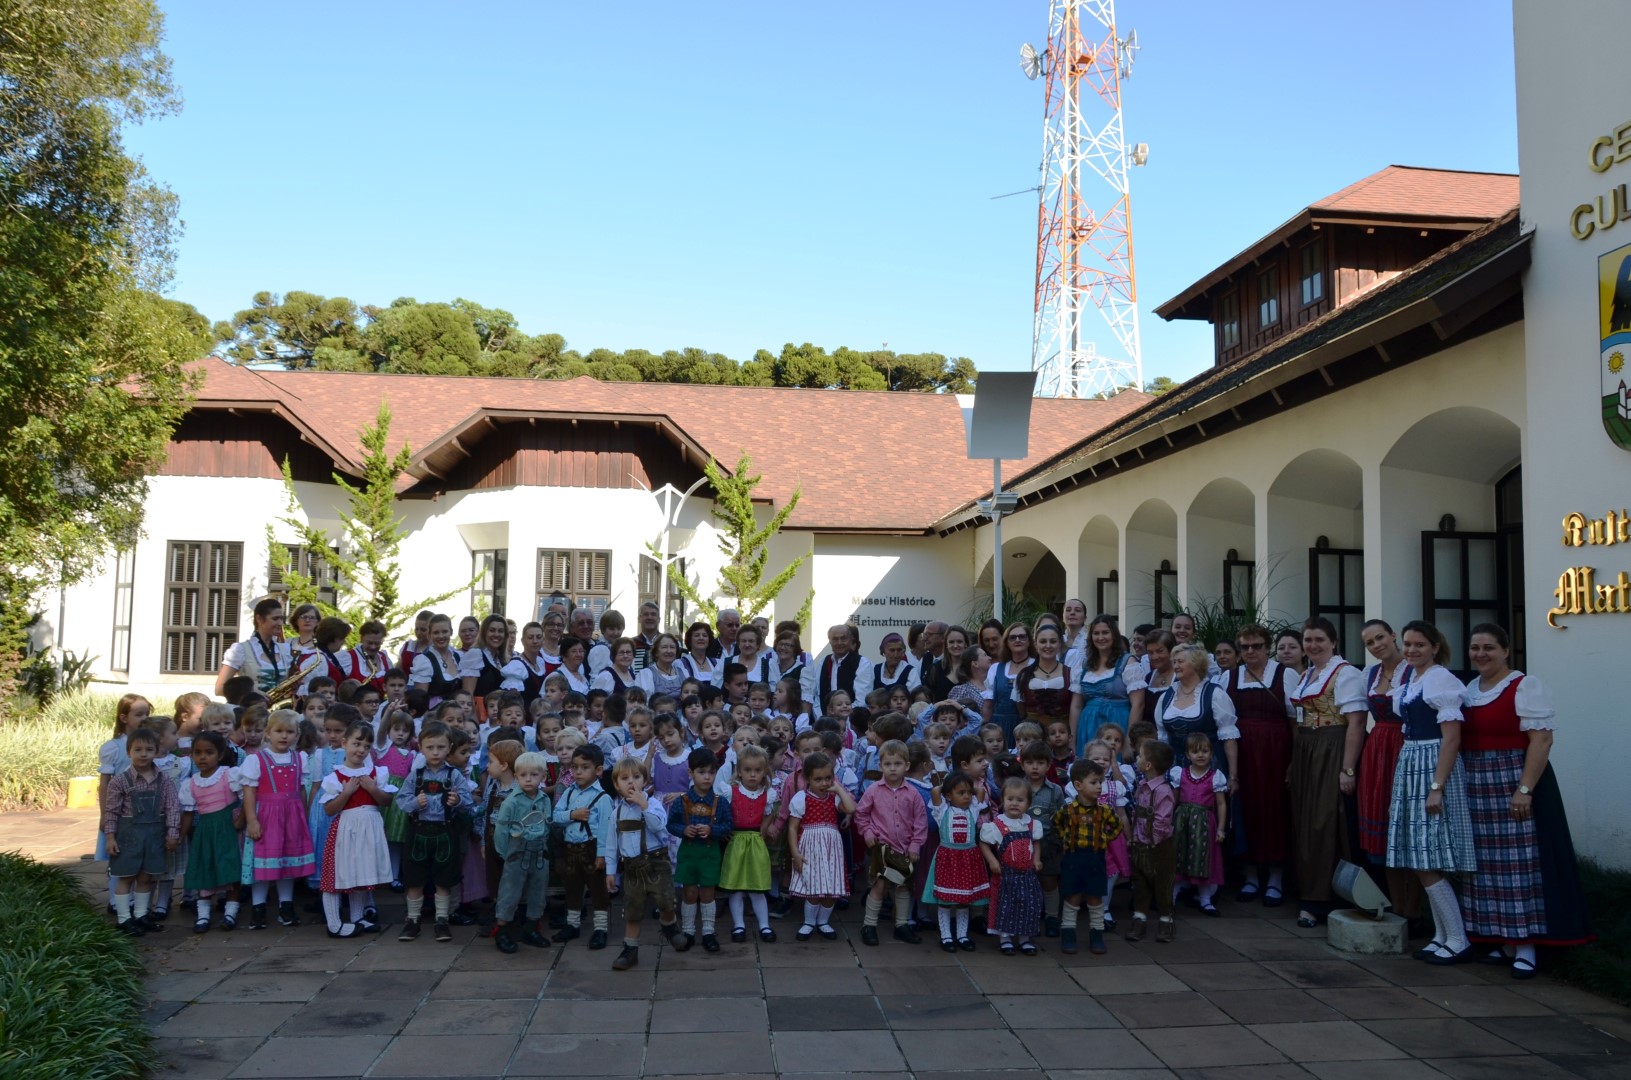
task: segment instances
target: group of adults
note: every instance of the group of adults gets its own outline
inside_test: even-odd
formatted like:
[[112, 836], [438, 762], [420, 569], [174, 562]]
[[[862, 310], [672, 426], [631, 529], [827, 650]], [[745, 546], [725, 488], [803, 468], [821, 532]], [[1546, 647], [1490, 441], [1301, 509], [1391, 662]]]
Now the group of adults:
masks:
[[979, 690], [987, 716], [1010, 732], [1017, 721], [1067, 718], [1079, 753], [1107, 721], [1125, 730], [1147, 719], [1184, 761], [1183, 744], [1194, 731], [1209, 735], [1233, 805], [1231, 852], [1242, 881], [1236, 898], [1276, 906], [1286, 901], [1286, 869], [1294, 874], [1301, 926], [1315, 927], [1333, 908], [1332, 880], [1340, 859], [1373, 869], [1398, 913], [1417, 921], [1430, 910], [1434, 936], [1417, 958], [1440, 965], [1470, 959], [1510, 965], [1516, 979], [1534, 976], [1537, 945], [1570, 946], [1591, 940], [1562, 794], [1548, 760], [1557, 716], [1543, 682], [1512, 668], [1510, 635], [1495, 623], [1476, 626], [1468, 642], [1469, 680], [1452, 675], [1450, 649], [1441, 631], [1423, 620], [1395, 629], [1375, 618], [1361, 630], [1369, 667], [1344, 660], [1335, 624], [1320, 616], [1278, 633], [1250, 624], [1208, 650], [1197, 640], [1195, 619], [1179, 613], [1167, 629], [1140, 625], [1128, 639], [1109, 615], [1087, 620], [1084, 604], [1070, 599], [1059, 617], [1044, 615], [1030, 625], [987, 623], [974, 636], [954, 626], [943, 633], [955, 698]]

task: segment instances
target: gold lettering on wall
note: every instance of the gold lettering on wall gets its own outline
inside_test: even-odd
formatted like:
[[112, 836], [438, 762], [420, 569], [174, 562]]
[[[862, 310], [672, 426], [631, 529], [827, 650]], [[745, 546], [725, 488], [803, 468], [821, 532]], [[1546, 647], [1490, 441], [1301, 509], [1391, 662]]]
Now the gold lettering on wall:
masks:
[[1562, 519], [1562, 542], [1564, 547], [1606, 546], [1621, 543], [1631, 543], [1631, 513], [1622, 508], [1618, 512], [1611, 510], [1599, 518], [1592, 519], [1579, 512], [1571, 512]]
[[[1589, 566], [1571, 566], [1562, 571], [1552, 595], [1555, 602], [1547, 614], [1547, 624], [1554, 629], [1568, 629], [1557, 621], [1563, 617], [1605, 614], [1631, 614], [1631, 573], [1621, 571], [1611, 583], [1599, 583], [1597, 568]], [[1601, 517], [1589, 518], [1582, 512], [1570, 512], [1561, 519], [1561, 538], [1564, 548], [1581, 548], [1631, 543], [1631, 510], [1607, 510]]]

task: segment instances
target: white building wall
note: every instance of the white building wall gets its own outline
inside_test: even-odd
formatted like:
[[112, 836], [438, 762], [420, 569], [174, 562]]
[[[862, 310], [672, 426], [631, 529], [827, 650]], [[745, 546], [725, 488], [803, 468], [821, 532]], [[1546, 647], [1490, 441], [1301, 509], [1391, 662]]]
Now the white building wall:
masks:
[[1605, 136], [1616, 146], [1631, 115], [1631, 88], [1624, 76], [1624, 43], [1631, 32], [1631, 8], [1621, 0], [1572, 0], [1565, 18], [1554, 4], [1520, 0], [1514, 4], [1522, 217], [1534, 229], [1533, 260], [1525, 282], [1525, 345], [1532, 362], [1524, 389], [1535, 421], [1526, 428], [1523, 446], [1530, 668], [1553, 689], [1560, 727], [1551, 757], [1572, 810], [1590, 805], [1591, 812], [1574, 812], [1570, 824], [1580, 850], [1616, 865], [1631, 865], [1631, 797], [1619, 767], [1631, 740], [1609, 681], [1631, 650], [1631, 614], [1596, 614], [1563, 620], [1567, 630], [1553, 630], [1543, 622], [1559, 577], [1570, 566], [1591, 565], [1608, 581], [1631, 567], [1631, 551], [1621, 547], [1564, 548], [1559, 525], [1565, 514], [1578, 511], [1594, 518], [1631, 503], [1631, 455], [1613, 444], [1601, 428], [1598, 257], [1631, 244], [1631, 224], [1623, 219], [1580, 240], [1570, 232], [1574, 208], [1602, 197], [1612, 207], [1613, 193], [1631, 181], [1631, 160], [1595, 172], [1589, 165], [1593, 142]]

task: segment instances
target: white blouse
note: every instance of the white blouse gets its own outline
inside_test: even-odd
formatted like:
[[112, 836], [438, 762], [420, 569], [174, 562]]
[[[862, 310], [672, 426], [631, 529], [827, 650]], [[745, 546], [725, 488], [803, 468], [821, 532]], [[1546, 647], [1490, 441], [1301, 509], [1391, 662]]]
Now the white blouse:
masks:
[[1395, 712], [1403, 716], [1405, 703], [1424, 698], [1436, 712], [1439, 723], [1463, 721], [1461, 706], [1465, 688], [1448, 670], [1439, 665], [1435, 665], [1420, 674], [1412, 670], [1408, 681], [1394, 687], [1390, 692]]
[[[458, 677], [463, 667], [463, 660], [454, 649], [455, 661], [450, 669], [441, 656], [432, 649], [416, 654], [412, 662], [409, 681], [411, 685], [427, 687], [438, 672], [443, 680], [450, 681]], [[480, 655], [474, 652], [470, 655]]]
[[361, 766], [351, 767], [343, 763], [321, 781], [319, 801], [326, 802], [338, 796], [343, 789], [343, 785], [352, 777], [372, 774], [381, 791], [395, 792], [397, 788], [388, 768], [368, 762]]
[[503, 679], [500, 689], [516, 692], [523, 692], [525, 688], [525, 681], [529, 676], [541, 678], [547, 673], [548, 665], [541, 653], [536, 667], [521, 653], [516, 653], [502, 669]]
[[[1142, 666], [1136, 659], [1128, 657], [1126, 663], [1122, 665], [1121, 676], [1124, 688], [1129, 694], [1134, 691], [1146, 689], [1148, 684], [1145, 671]], [[1085, 654], [1080, 659], [1080, 664], [1071, 666], [1078, 671], [1078, 681], [1072, 685], [1095, 684], [1105, 681], [1116, 674], [1114, 666], [1102, 672], [1083, 670], [1080, 665], [1086, 663]]]
[[[1045, 675], [1037, 674], [1037, 668], [1033, 665], [1031, 669], [1033, 673], [1029, 683], [1030, 688], [1038, 690], [1046, 690], [1050, 689], [1067, 690], [1076, 685], [1075, 674], [1070, 667], [1062, 662], [1058, 662], [1054, 675]], [[1020, 679], [1015, 677], [1009, 697], [1015, 702], [1022, 702], [1023, 698], [1020, 687]]]
[[[1237, 713], [1229, 696], [1220, 689], [1212, 693], [1212, 716], [1217, 728], [1217, 738], [1221, 741], [1239, 740], [1240, 734], [1237, 724]], [[1202, 700], [1207, 685], [1204, 681], [1196, 686], [1194, 699], [1189, 706], [1182, 708], [1170, 703], [1165, 709], [1159, 708], [1159, 702], [1168, 700], [1164, 690], [1159, 697], [1154, 721], [1156, 725], [1158, 738], [1166, 739], [1166, 719], [1193, 719], [1201, 716]], [[1176, 689], [1172, 701], [1176, 701]]]
[[[1227, 791], [1228, 781], [1219, 769], [1212, 768], [1211, 788], [1214, 794]], [[1178, 788], [1181, 784], [1185, 772], [1188, 766], [1174, 766], [1167, 775], [1167, 779], [1174, 788]], [[1190, 773], [1191, 779], [1201, 779]]]
[[[246, 751], [244, 759], [237, 769], [241, 787], [258, 788], [261, 777], [261, 767], [259, 753]], [[264, 751], [274, 765], [288, 765], [294, 761], [298, 752], [293, 750], [279, 753], [266, 749]]]
[[195, 789], [199, 789], [212, 787], [225, 780], [235, 794], [242, 789], [238, 769], [220, 765], [212, 775], [207, 777], [197, 773], [192, 774], [186, 781], [178, 786], [179, 807], [183, 812], [196, 811], [196, 802]]
[[[1364, 676], [1360, 669], [1348, 664], [1338, 655], [1334, 655], [1324, 665], [1316, 669], [1312, 668], [1303, 674], [1294, 693], [1294, 698], [1301, 699], [1316, 697], [1321, 694], [1332, 677], [1336, 678], [1335, 701], [1337, 711], [1342, 714], [1367, 712], [1368, 706]], [[1330, 674], [1336, 668], [1335, 675]]]
[[488, 664], [502, 672], [508, 666], [508, 662], [501, 662], [489, 650], [485, 648], [468, 650], [460, 655], [458, 673], [460, 677], [479, 677]]
[[1004, 814], [994, 820], [986, 822], [980, 826], [978, 835], [981, 842], [999, 847], [1006, 833], [1028, 833], [1033, 842], [1042, 839], [1043, 829], [1041, 821], [1027, 814], [1019, 818], [1014, 818]]
[[1476, 676], [1467, 683], [1463, 691], [1463, 703], [1468, 706], [1484, 706], [1497, 699], [1514, 680], [1521, 678], [1515, 694], [1515, 707], [1520, 719], [1519, 731], [1555, 730], [1555, 709], [1549, 692], [1539, 679], [1533, 676], [1525, 677], [1521, 671], [1512, 671], [1488, 691], [1480, 688], [1480, 677]]

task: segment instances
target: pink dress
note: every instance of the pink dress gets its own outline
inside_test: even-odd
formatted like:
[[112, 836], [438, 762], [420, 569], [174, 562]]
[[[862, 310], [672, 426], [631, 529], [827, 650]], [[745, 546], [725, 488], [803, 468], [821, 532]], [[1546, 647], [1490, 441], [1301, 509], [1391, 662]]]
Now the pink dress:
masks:
[[[1174, 768], [1173, 774], [1178, 774], [1178, 796], [1174, 832], [1178, 871], [1175, 881], [1203, 885], [1221, 885], [1224, 879], [1223, 844], [1215, 840], [1217, 826], [1216, 795], [1227, 787], [1227, 782], [1217, 768], [1210, 768], [1200, 777], [1192, 776], [1189, 766]], [[1203, 864], [1206, 872], [1202, 874], [1195, 873]]]
[[[1131, 869], [1126, 834], [1127, 830], [1123, 829], [1122, 833], [1111, 841], [1105, 852], [1106, 874], [1123, 879], [1131, 879]], [[1105, 775], [1098, 803], [1114, 810], [1126, 807], [1127, 791], [1125, 783], [1121, 778]]]
[[303, 770], [300, 752], [291, 752], [289, 764], [275, 764], [269, 752], [256, 751], [260, 772], [254, 811], [263, 831], [260, 840], [245, 840], [245, 861], [252, 869], [252, 881], [270, 881], [286, 878], [303, 878], [312, 875], [316, 868], [315, 852], [308, 824], [308, 812], [302, 797]]

